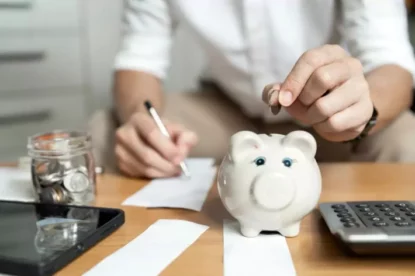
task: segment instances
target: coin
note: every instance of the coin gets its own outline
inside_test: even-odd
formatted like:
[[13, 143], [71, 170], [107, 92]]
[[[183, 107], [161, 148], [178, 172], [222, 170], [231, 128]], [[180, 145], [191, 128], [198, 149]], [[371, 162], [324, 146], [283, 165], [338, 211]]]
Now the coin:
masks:
[[62, 180], [63, 171], [63, 167], [55, 160], [50, 160], [52, 161], [46, 161], [38, 164], [35, 168], [35, 175], [38, 179], [40, 184], [43, 186], [48, 186], [53, 185], [53, 184]]
[[[269, 105], [271, 111], [273, 115], [277, 115], [280, 111], [281, 110], [281, 106], [278, 102], [276, 105]], [[275, 89], [271, 91], [268, 96], [269, 101], [269, 103], [273, 94], [277, 94], [276, 98], [277, 96], [278, 98], [278, 93], [280, 92], [279, 91], [275, 90]]]
[[89, 180], [87, 176], [87, 175], [80, 171], [78, 171], [73, 173], [66, 176], [65, 176], [63, 184], [66, 189], [71, 192], [76, 193], [82, 192], [86, 190], [89, 186]]
[[49, 187], [42, 189], [40, 196], [40, 200], [43, 202], [50, 203], [66, 203], [68, 200], [68, 194], [60, 187], [62, 186], [56, 186], [52, 187]]
[[51, 174], [41, 177], [43, 178], [39, 178], [39, 184], [44, 187], [51, 186], [57, 184], [61, 184], [63, 180], [61, 174], [59, 174], [53, 173], [55, 174]]

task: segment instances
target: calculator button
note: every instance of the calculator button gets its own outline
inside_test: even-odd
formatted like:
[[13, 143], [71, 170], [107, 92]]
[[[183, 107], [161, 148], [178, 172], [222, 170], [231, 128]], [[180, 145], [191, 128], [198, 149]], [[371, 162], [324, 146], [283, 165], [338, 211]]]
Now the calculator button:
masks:
[[348, 210], [346, 209], [335, 209], [334, 212], [339, 213], [348, 213]]
[[355, 222], [355, 219], [351, 217], [348, 217], [340, 219], [341, 222]]
[[362, 212], [370, 212], [373, 210], [370, 208], [363, 208], [358, 211]]
[[350, 222], [348, 223], [344, 223], [344, 226], [347, 227], [359, 227], [359, 224], [358, 223]]
[[370, 218], [369, 219], [369, 220], [374, 221], [381, 221], [383, 220], [379, 217], [372, 217]]
[[404, 221], [405, 219], [404, 218], [395, 216], [396, 217], [392, 217], [391, 220], [394, 221]]
[[331, 207], [334, 209], [342, 209], [346, 208], [346, 206], [342, 204], [333, 204]]
[[399, 222], [395, 224], [398, 226], [410, 226], [412, 225], [408, 222]]
[[348, 213], [338, 213], [337, 216], [341, 218], [345, 218], [352, 217], [352, 215]]
[[385, 215], [388, 216], [399, 216], [399, 213], [395, 212], [386, 212]]
[[386, 208], [382, 208], [379, 210], [385, 212], [389, 212], [393, 211], [393, 209], [388, 207], [384, 207]]
[[384, 203], [380, 203], [382, 204], [376, 204], [375, 206], [380, 208], [385, 207], [389, 207], [389, 205]]
[[408, 216], [412, 216], [410, 217], [415, 216], [415, 212], [414, 211], [412, 212], [407, 212], [406, 215]]
[[415, 211], [415, 209], [413, 208], [411, 208], [407, 207], [409, 208], [401, 208], [400, 210], [404, 212], [411, 212]]
[[369, 207], [369, 205], [367, 204], [357, 204], [356, 207], [361, 208]]
[[363, 214], [366, 216], [374, 216], [378, 215], [374, 212], [368, 212]]
[[388, 223], [381, 221], [383, 222], [377, 222], [372, 225], [379, 227], [388, 226]]
[[399, 203], [394, 205], [397, 207], [407, 207], [407, 204], [403, 203]]

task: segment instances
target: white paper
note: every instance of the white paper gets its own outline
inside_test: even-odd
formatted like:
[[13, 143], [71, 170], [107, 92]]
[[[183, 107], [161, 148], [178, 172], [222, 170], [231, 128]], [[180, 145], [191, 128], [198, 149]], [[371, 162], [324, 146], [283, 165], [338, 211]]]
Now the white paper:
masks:
[[30, 171], [24, 170], [17, 168], [9, 168], [5, 167], [0, 169], [0, 200], [5, 200], [22, 201], [31, 202], [35, 200], [35, 191], [32, 182], [31, 178]]
[[125, 246], [103, 260], [84, 275], [89, 276], [121, 275], [126, 276], [153, 276], [158, 275], [174, 260], [201, 236], [208, 228], [208, 226], [182, 220], [171, 220], [161, 219], [156, 222], [139, 236]]
[[262, 234], [256, 237], [251, 238], [245, 237], [240, 233], [239, 225], [236, 221], [228, 220], [224, 220], [224, 227], [223, 231], [224, 235], [224, 276], [255, 275], [267, 276], [282, 275], [287, 276], [296, 275], [296, 273], [289, 249], [285, 237], [278, 234], [272, 234], [268, 235]]
[[191, 174], [190, 178], [181, 177], [162, 179], [155, 179], [143, 188], [125, 200], [122, 205], [136, 206], [154, 208], [182, 208], [197, 211], [201, 210], [212, 185], [216, 174], [216, 168], [212, 167], [214, 161], [210, 159], [198, 159], [196, 160], [191, 160], [187, 162], [189, 170]]
[[214, 159], [212, 158], [190, 158], [185, 161], [188, 168], [191, 173], [196, 173], [205, 171], [213, 167], [214, 163]]

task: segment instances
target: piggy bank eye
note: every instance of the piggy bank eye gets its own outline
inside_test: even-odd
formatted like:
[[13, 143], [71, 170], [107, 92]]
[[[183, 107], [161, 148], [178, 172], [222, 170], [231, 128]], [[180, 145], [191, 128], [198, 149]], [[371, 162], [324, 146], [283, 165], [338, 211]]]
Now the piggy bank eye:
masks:
[[264, 165], [266, 160], [265, 161], [265, 157], [259, 157], [254, 160], [254, 161], [256, 165], [256, 166], [260, 166]]
[[282, 164], [283, 162], [284, 166], [289, 167], [291, 167], [293, 162], [294, 161], [290, 158], [284, 158], [282, 161]]

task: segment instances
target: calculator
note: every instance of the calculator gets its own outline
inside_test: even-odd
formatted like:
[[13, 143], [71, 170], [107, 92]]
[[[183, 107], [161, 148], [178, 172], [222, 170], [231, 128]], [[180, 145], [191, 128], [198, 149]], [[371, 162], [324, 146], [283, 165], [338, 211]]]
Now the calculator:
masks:
[[319, 204], [319, 210], [327, 226], [336, 239], [352, 253], [360, 255], [399, 254], [415, 254], [415, 201], [352, 201], [350, 202], [327, 202]]

